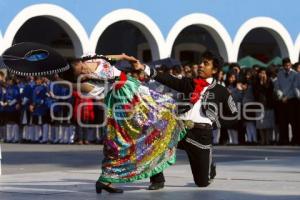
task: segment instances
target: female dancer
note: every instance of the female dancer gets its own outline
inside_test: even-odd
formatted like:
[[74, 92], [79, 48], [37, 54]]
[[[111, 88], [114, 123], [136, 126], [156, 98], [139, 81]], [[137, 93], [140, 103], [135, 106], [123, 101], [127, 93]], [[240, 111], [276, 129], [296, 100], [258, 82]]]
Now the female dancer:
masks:
[[97, 81], [105, 79], [109, 82], [119, 75], [118, 80], [113, 84], [109, 84], [109, 91], [104, 100], [106, 106], [107, 120], [107, 134], [104, 141], [104, 158], [102, 162], [102, 172], [96, 184], [96, 192], [100, 194], [103, 189], [111, 193], [122, 193], [123, 189], [114, 188], [110, 185], [113, 183], [130, 182], [150, 177], [161, 172], [169, 166], [175, 163], [175, 148], [178, 141], [184, 136], [185, 130], [182, 122], [178, 121], [175, 116], [175, 111], [176, 107], [173, 100], [169, 97], [155, 92], [142, 85], [138, 80], [122, 72], [111, 66], [109, 62], [113, 59], [122, 60], [126, 60], [132, 63], [138, 62], [135, 58], [123, 54], [121, 55], [113, 55], [99, 58], [95, 57], [91, 57], [70, 61], [71, 69], [64, 73], [62, 77], [71, 76], [76, 77], [83, 76], [85, 82], [80, 84], [83, 91], [95, 96], [104, 97], [104, 87], [103, 83], [97, 84]]
[[[145, 87], [137, 80], [123, 73], [111, 66], [109, 61], [114, 60], [126, 60], [134, 63], [138, 63], [135, 58], [123, 54], [103, 57], [87, 57], [72, 60], [68, 65], [62, 56], [48, 46], [36, 43], [24, 42], [15, 45], [6, 50], [3, 55], [3, 64], [11, 72], [23, 76], [41, 76], [64, 72], [61, 74], [64, 79], [76, 82], [82, 91], [99, 98], [104, 98], [107, 111], [107, 132], [104, 143], [104, 158], [102, 164], [102, 172], [100, 177], [96, 184], [96, 190], [99, 194], [103, 189], [112, 193], [120, 193], [124, 190], [113, 188], [110, 183], [129, 182], [150, 177], [161, 172], [167, 167], [175, 162], [175, 147], [178, 141], [185, 132], [183, 125], [174, 115], [175, 107], [174, 101], [170, 98], [152, 91]], [[110, 91], [105, 96], [105, 86], [108, 86]], [[112, 84], [116, 76], [120, 76], [116, 83]], [[102, 84], [104, 79], [110, 84]]]

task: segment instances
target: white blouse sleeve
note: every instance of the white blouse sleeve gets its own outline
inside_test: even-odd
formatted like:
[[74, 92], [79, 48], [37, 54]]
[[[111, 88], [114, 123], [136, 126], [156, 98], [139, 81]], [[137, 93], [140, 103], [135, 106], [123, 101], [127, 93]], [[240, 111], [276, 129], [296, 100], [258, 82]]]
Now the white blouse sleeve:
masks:
[[104, 84], [98, 85], [89, 83], [87, 84], [91, 84], [94, 88], [86, 95], [93, 97], [97, 99], [103, 99], [105, 96], [105, 86]]
[[119, 77], [121, 73], [121, 71], [114, 66], [111, 67], [113, 67], [113, 71], [114, 77]]

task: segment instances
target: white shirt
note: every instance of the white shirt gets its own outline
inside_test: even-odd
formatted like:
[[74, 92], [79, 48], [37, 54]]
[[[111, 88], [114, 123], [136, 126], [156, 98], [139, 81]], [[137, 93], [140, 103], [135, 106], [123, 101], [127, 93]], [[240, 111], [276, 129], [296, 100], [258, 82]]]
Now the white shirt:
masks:
[[[204, 88], [201, 93], [200, 96], [199, 100], [193, 105], [192, 109], [191, 109], [187, 112], [180, 115], [179, 118], [183, 120], [189, 120], [194, 122], [195, 123], [204, 123], [212, 125], [214, 123], [207, 117], [206, 117], [202, 111], [201, 106], [202, 106], [201, 101], [202, 97], [206, 90], [207, 90], [208, 86]], [[146, 75], [150, 76], [150, 67], [146, 65], [144, 70]], [[205, 80], [210, 84], [212, 84], [213, 80], [213, 78], [209, 78]]]
[[[202, 105], [201, 98], [202, 100], [203, 94], [204, 94], [208, 87], [208, 86], [204, 88], [201, 93], [200, 96], [199, 100], [193, 105], [192, 109], [191, 109], [187, 112], [180, 115], [179, 118], [183, 120], [189, 120], [194, 122], [195, 123], [204, 123], [212, 125], [214, 123], [207, 117], [206, 117], [202, 111], [201, 107]], [[213, 80], [213, 78], [209, 78], [205, 80], [210, 84], [212, 84]]]
[[[179, 118], [183, 120], [189, 120], [194, 122], [195, 123], [206, 123], [211, 125], [214, 123], [207, 117], [206, 117], [202, 111], [201, 106], [202, 106], [201, 101], [202, 97], [206, 90], [207, 90], [208, 86], [204, 88], [201, 93], [200, 96], [199, 100], [193, 105], [192, 109], [191, 109], [187, 112], [180, 115]], [[150, 70], [149, 66], [145, 65], [145, 70], [144, 70], [146, 75], [150, 76]], [[210, 84], [212, 84], [213, 80], [213, 78], [209, 78], [205, 80]]]
[[104, 71], [104, 66], [100, 64], [97, 68], [94, 73], [98, 76], [98, 78], [108, 79], [112, 79], [116, 77], [120, 76], [121, 72], [122, 71], [118, 70], [115, 66], [112, 66], [108, 67], [108, 71], [107, 69], [105, 74]]
[[101, 84], [96, 84], [88, 83], [88, 82], [85, 84], [89, 84], [93, 86], [94, 87], [92, 91], [91, 91], [86, 95], [93, 97], [94, 97], [97, 99], [104, 99], [108, 91], [112, 88], [113, 84], [108, 82], [107, 80], [110, 79], [120, 76], [121, 72], [121, 71], [116, 68], [115, 66], [111, 66], [110, 69], [110, 71], [108, 75], [110, 77], [106, 77], [105, 78], [106, 74], [101, 74], [101, 76], [98, 76], [100, 75], [101, 67], [99, 67], [95, 70], [97, 71], [94, 73], [98, 75], [97, 77], [99, 77], [105, 80], [105, 83]]

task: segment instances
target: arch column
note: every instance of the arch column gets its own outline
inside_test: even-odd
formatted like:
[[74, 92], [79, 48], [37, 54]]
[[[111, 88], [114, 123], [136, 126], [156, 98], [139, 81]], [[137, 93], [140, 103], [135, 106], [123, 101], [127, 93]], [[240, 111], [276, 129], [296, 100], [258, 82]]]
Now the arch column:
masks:
[[207, 30], [211, 35], [215, 41], [218, 47], [220, 54], [226, 61], [230, 60], [230, 57], [232, 49], [232, 42], [230, 37], [227, 31], [224, 27], [218, 20], [213, 17], [206, 14], [201, 14], [195, 13], [183, 17], [176, 22], [169, 32], [166, 42], [166, 50], [164, 55], [162, 56], [166, 57], [170, 56], [172, 51], [173, 46], [176, 39], [179, 35], [181, 31], [185, 29], [187, 27], [193, 25], [197, 25]]
[[232, 58], [231, 58], [234, 62], [237, 61], [240, 47], [243, 40], [250, 31], [257, 28], [261, 28], [267, 30], [274, 38], [276, 40], [281, 52], [282, 56], [285, 57], [289, 56], [292, 62], [295, 62], [297, 59], [296, 54], [295, 56], [294, 46], [290, 35], [284, 26], [279, 22], [271, 18], [265, 17], [256, 17], [251, 19], [250, 19], [243, 24], [242, 25], [239, 29], [235, 37], [233, 44], [233, 51]]
[[24, 23], [30, 19], [36, 17], [47, 17], [53, 20], [59, 24], [69, 35], [73, 43], [76, 56], [81, 56], [84, 52], [88, 51], [88, 46], [89, 42], [87, 34], [85, 30], [78, 20], [76, 19], [74, 15], [65, 9], [56, 5], [50, 4], [36, 4], [25, 8], [18, 13], [11, 22], [8, 27], [5, 33], [4, 38], [4, 49], [8, 48], [13, 44], [13, 40], [18, 30], [22, 27]]
[[93, 30], [90, 37], [90, 50], [95, 53], [97, 46], [98, 42], [101, 36], [108, 27], [113, 24], [120, 21], [126, 21], [134, 25], [143, 33], [147, 40], [151, 49], [153, 59], [159, 59], [162, 55], [165, 48], [164, 47], [165, 42], [160, 30], [153, 20], [146, 15], [138, 11], [131, 9], [120, 9], [111, 12], [101, 18]]
[[5, 49], [4, 48], [4, 42], [1, 30], [0, 33], [0, 54], [2, 54], [3, 53]]
[[298, 34], [298, 35], [295, 42], [294, 49], [294, 53], [295, 55], [294, 54], [295, 60], [295, 62], [299, 62], [300, 48], [300, 34]]

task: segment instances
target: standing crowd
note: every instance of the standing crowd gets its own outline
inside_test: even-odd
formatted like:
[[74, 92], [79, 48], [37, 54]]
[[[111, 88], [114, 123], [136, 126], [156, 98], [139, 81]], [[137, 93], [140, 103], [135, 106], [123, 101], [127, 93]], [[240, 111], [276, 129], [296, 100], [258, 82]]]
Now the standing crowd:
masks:
[[[23, 142], [28, 143], [58, 143], [69, 144], [76, 143], [80, 144], [101, 143], [105, 129], [95, 126], [103, 122], [104, 112], [95, 99], [83, 97], [77, 91], [71, 91], [69, 87], [63, 87], [51, 81], [45, 77], [30, 77], [22, 78], [11, 76], [5, 77], [4, 73], [0, 72], [0, 140], [9, 143]], [[269, 144], [288, 145], [300, 145], [300, 63], [292, 64], [289, 58], [284, 58], [281, 66], [272, 65], [266, 68], [255, 65], [251, 68], [242, 68], [236, 63], [229, 63], [228, 71], [219, 71], [216, 77], [218, 83], [226, 87], [229, 91], [238, 108], [238, 123], [232, 127], [213, 130], [213, 144], [231, 144], [235, 145], [254, 144], [271, 145]], [[167, 73], [179, 79], [186, 77], [194, 78], [197, 73], [198, 65], [189, 65], [168, 67], [163, 65], [156, 69], [162, 73]], [[181, 95], [176, 91], [148, 78], [143, 72], [138, 74], [132, 74], [150, 88], [158, 92], [171, 95], [175, 99], [180, 99]]]
[[[281, 66], [272, 65], [266, 68], [255, 65], [251, 68], [242, 68], [236, 63], [229, 63], [227, 72], [221, 70], [216, 77], [218, 83], [226, 87], [232, 96], [237, 106], [239, 113], [237, 117], [239, 121], [233, 127], [217, 129], [213, 130], [213, 140], [214, 144], [223, 144], [241, 145], [250, 144], [273, 145], [300, 145], [300, 63], [292, 64], [289, 58], [284, 58]], [[180, 79], [183, 77], [196, 77], [198, 65], [186, 65], [184, 66], [176, 66], [169, 68], [163, 66], [159, 69], [164, 73], [170, 73], [174, 76]], [[149, 85], [156, 91], [164, 93], [168, 93], [175, 98], [181, 98], [179, 93], [165, 86], [150, 81]]]
[[101, 124], [103, 120], [103, 113], [100, 106], [96, 106], [95, 99], [86, 97], [68, 87], [63, 86], [60, 84], [56, 84], [45, 77], [25, 77], [7, 76], [6, 78], [4, 73], [0, 71], [0, 140], [9, 143], [42, 143], [65, 144], [70, 144], [75, 143], [80, 144], [101, 143], [102, 135], [102, 128], [95, 126], [90, 126], [94, 124]]

